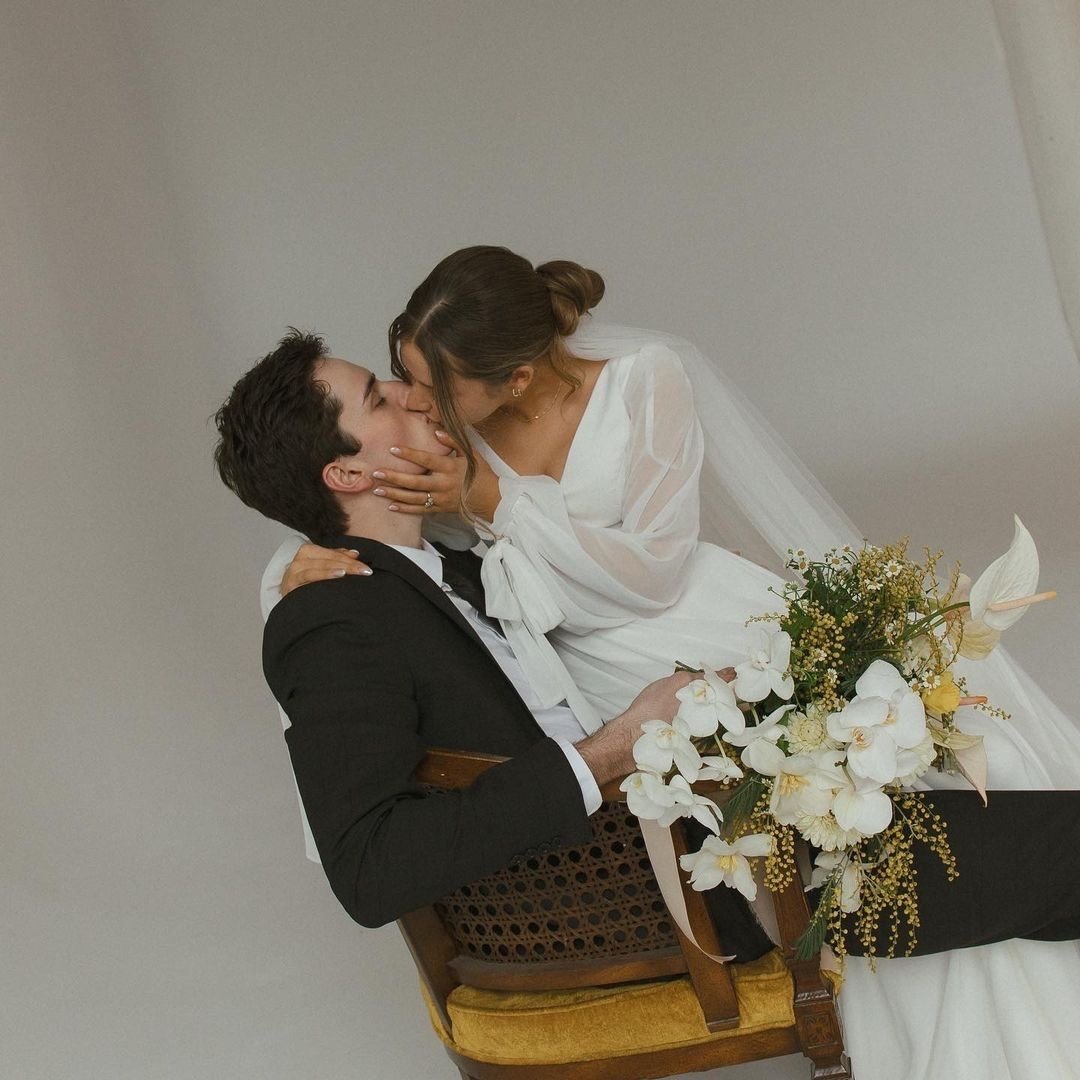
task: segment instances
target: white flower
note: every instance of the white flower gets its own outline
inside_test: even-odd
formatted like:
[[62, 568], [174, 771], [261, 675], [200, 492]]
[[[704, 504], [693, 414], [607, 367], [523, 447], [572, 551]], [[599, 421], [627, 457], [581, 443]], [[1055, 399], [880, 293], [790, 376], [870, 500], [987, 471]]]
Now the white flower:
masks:
[[925, 710], [919, 695], [913, 691], [893, 666], [882, 660], [874, 660], [855, 684], [856, 695], [840, 712], [829, 714], [826, 727], [830, 736], [846, 746], [848, 766], [854, 774], [883, 784], [894, 781], [898, 771], [897, 750], [915, 748], [924, 738], [927, 732]]
[[926, 737], [914, 747], [899, 750], [897, 754], [897, 776], [896, 783], [905, 786], [911, 784], [928, 771], [934, 760], [936, 753], [935, 742], [929, 730]]
[[772, 849], [772, 838], [767, 834], [756, 834], [741, 837], [731, 844], [716, 837], [707, 837], [699, 851], [681, 856], [680, 863], [683, 869], [691, 873], [691, 886], [698, 891], [704, 891], [723, 883], [738, 890], [749, 900], [755, 900], [757, 889], [747, 856], [758, 857], [768, 855]]
[[713, 800], [693, 792], [689, 784], [682, 776], [676, 775], [669, 780], [668, 788], [674, 804], [656, 819], [658, 824], [664, 827], [670, 826], [678, 818], [693, 817], [713, 833], [719, 832], [720, 824], [723, 820], [722, 812]]
[[838, 825], [843, 829], [856, 831], [864, 837], [875, 835], [889, 826], [893, 816], [893, 802], [876, 783], [855, 776], [836, 792], [832, 810]]
[[696, 780], [701, 764], [700, 756], [690, 739], [688, 730], [677, 716], [671, 725], [659, 720], [648, 721], [642, 724], [643, 735], [634, 743], [633, 756], [639, 769], [664, 776], [674, 766], [689, 780]]
[[743, 748], [741, 756], [744, 765], [766, 775], [775, 775], [775, 764], [784, 758], [784, 752], [775, 745], [780, 738], [786, 735], [787, 729], [781, 722], [786, 714], [793, 709], [795, 705], [785, 705], [773, 711], [759, 724], [746, 728], [741, 732], [730, 732], [724, 735], [724, 741]]
[[744, 775], [742, 770], [735, 762], [725, 755], [721, 754], [716, 756], [707, 756], [702, 758], [702, 766], [697, 778], [699, 780], [717, 780], [722, 781], [732, 779], [741, 779]]
[[803, 712], [793, 712], [787, 723], [787, 739], [789, 750], [794, 754], [809, 753], [821, 748], [837, 749], [837, 745], [828, 735], [826, 727], [827, 713], [815, 706], [810, 706]]
[[653, 820], [663, 827], [668, 827], [678, 818], [693, 817], [714, 833], [719, 831], [719, 823], [723, 821], [722, 813], [714, 801], [691, 790], [690, 786], [682, 776], [676, 775], [666, 784], [662, 777], [649, 772], [635, 772], [624, 779], [619, 789], [626, 793], [628, 809], [638, 817], [647, 820]]
[[929, 634], [923, 633], [905, 642], [903, 648], [905, 669], [913, 674], [918, 671], [931, 659], [933, 654]]
[[752, 651], [748, 661], [736, 666], [736, 677], [733, 687], [736, 694], [745, 701], [754, 702], [761, 701], [772, 692], [785, 701], [794, 693], [794, 680], [786, 674], [790, 661], [791, 637], [773, 624], [772, 628], [758, 627], [758, 646]]
[[839, 895], [839, 901], [842, 912], [850, 913], [856, 911], [861, 906], [860, 865], [843, 851], [822, 851], [816, 858], [808, 889], [819, 888], [839, 865], [843, 864]]
[[657, 820], [675, 805], [675, 795], [661, 777], [651, 772], [639, 772], [630, 773], [620, 784], [620, 790], [626, 793], [628, 808], [636, 817], [648, 820]]
[[783, 757], [775, 765], [775, 771], [764, 774], [773, 776], [769, 809], [780, 824], [793, 825], [801, 815], [822, 816], [831, 811], [835, 792], [845, 781], [838, 764], [843, 754], [833, 751], [821, 751], [815, 754]]
[[998, 612], [988, 610], [992, 604], [1029, 597], [1035, 592], [1039, 574], [1039, 558], [1033, 539], [1018, 517], [1014, 515], [1014, 538], [1007, 552], [992, 563], [972, 585], [969, 600], [971, 621], [999, 632], [1009, 628], [1025, 613], [1027, 607], [1018, 607], [1011, 610]]
[[864, 837], [856, 830], [842, 830], [833, 815], [831, 813], [820, 816], [801, 814], [794, 823], [801, 836], [814, 846], [826, 851], [831, 851], [846, 848], [860, 841]]
[[707, 737], [715, 733], [721, 724], [726, 730], [741, 731], [745, 726], [745, 716], [738, 707], [732, 687], [707, 667], [703, 670], [703, 678], [695, 680], [676, 692], [676, 698], [681, 702], [677, 717], [685, 723], [690, 734], [696, 737]]

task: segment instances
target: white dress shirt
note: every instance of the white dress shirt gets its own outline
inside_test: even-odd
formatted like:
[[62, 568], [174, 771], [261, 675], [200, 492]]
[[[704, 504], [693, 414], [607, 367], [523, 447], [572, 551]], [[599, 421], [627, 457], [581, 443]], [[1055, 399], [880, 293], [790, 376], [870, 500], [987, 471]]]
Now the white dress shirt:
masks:
[[559, 745], [572, 768], [581, 790], [586, 812], [591, 815], [600, 807], [602, 800], [596, 780], [573, 744], [585, 737], [585, 729], [569, 707], [564, 703], [544, 708], [507, 640], [482, 618], [471, 604], [457, 595], [443, 580], [442, 555], [425, 540], [421, 540], [422, 548], [389, 545], [412, 561], [438, 585], [464, 616], [533, 714], [542, 731]]

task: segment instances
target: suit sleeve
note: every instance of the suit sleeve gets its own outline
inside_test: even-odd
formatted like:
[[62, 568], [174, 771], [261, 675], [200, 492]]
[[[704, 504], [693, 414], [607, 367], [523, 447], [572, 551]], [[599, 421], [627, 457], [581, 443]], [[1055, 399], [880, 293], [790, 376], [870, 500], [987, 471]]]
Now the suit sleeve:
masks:
[[456, 888], [503, 867], [533, 848], [586, 841], [591, 835], [578, 781], [558, 743], [543, 737], [506, 762], [493, 767], [464, 792], [427, 792], [412, 775], [426, 749], [420, 733], [420, 715], [407, 650], [370, 611], [380, 609], [373, 596], [360, 603], [352, 594], [356, 582], [343, 579], [298, 589], [270, 616], [264, 647], [264, 665], [272, 690], [292, 722], [285, 735], [302, 799], [330, 886], [351, 917], [364, 926], [378, 926], [432, 902]]

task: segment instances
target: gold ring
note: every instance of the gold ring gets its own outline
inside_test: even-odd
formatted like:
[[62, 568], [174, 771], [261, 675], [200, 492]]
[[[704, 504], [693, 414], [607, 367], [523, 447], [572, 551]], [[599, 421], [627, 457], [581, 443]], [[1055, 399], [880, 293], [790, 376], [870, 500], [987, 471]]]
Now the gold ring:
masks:
[[423, 505], [423, 509], [431, 509], [434, 505], [435, 501], [432, 494], [430, 492], [426, 494], [426, 499]]

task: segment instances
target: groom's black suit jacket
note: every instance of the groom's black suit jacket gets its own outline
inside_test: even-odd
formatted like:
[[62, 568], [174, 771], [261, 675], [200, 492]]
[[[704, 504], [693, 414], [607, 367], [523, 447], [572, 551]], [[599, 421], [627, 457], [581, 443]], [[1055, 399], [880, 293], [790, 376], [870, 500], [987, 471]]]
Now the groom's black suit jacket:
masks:
[[[348, 913], [362, 925], [379, 926], [538, 850], [588, 841], [591, 834], [578, 782], [561, 748], [544, 734], [511, 683], [456, 607], [420, 568], [401, 553], [368, 538], [340, 537], [324, 541], [331, 547], [353, 547], [374, 572], [370, 577], [351, 575], [294, 589], [271, 612], [264, 632], [263, 665], [268, 684], [292, 723], [285, 735], [303, 803], [330, 886]], [[425, 751], [436, 746], [508, 756], [465, 791], [428, 793], [413, 778]], [[447, 557], [473, 559], [467, 552]]]

